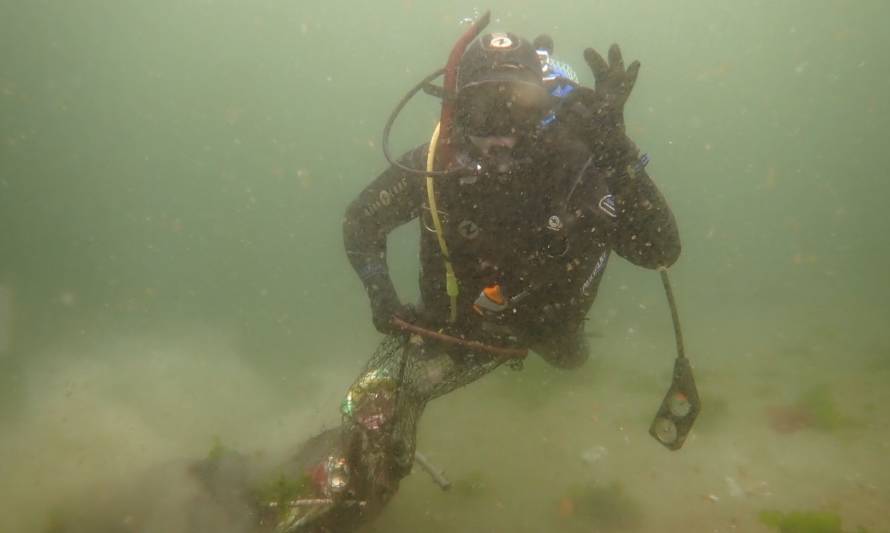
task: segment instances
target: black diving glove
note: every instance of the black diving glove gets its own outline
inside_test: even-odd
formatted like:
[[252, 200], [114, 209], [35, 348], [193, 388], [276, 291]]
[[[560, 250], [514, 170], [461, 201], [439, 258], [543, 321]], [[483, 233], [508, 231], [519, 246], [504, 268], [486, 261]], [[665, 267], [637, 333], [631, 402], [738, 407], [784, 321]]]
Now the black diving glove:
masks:
[[376, 329], [381, 333], [389, 335], [398, 333], [403, 331], [393, 324], [392, 319], [397, 317], [407, 322], [412, 323], [417, 320], [417, 316], [414, 306], [407, 304], [401, 304], [395, 295], [385, 295], [379, 294], [371, 299], [372, 321]]
[[624, 125], [623, 111], [637, 78], [641, 64], [634, 60], [626, 70], [620, 49], [617, 44], [612, 44], [609, 50], [607, 63], [599, 53], [592, 48], [587, 48], [584, 52], [585, 59], [595, 78], [595, 93], [600, 101], [601, 112], [611, 118], [623, 131]]
[[570, 93], [557, 115], [559, 120], [571, 128], [585, 141], [592, 150], [600, 147], [618, 134], [623, 137], [625, 127], [623, 114], [625, 105], [631, 93], [640, 69], [640, 61], [634, 61], [626, 70], [619, 46], [614, 44], [609, 49], [608, 62], [592, 48], [587, 48], [584, 52], [585, 59], [595, 79], [595, 88], [580, 87]]

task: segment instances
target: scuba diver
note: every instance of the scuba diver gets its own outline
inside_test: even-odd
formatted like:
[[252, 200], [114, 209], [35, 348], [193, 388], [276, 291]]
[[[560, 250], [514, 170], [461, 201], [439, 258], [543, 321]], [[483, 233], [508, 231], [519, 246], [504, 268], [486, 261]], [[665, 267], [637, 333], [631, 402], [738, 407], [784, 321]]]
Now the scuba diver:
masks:
[[[512, 34], [488, 34], [472, 42], [460, 61], [455, 119], [455, 158], [464, 174], [435, 181], [437, 212], [432, 212], [423, 175], [408, 174], [404, 167], [423, 169], [429, 152], [426, 144], [411, 151], [367, 186], [348, 208], [343, 227], [346, 253], [368, 292], [374, 324], [383, 334], [399, 331], [391, 322], [393, 316], [492, 344], [529, 347], [556, 367], [580, 366], [587, 356], [582, 329], [611, 252], [645, 268], [669, 267], [681, 253], [677, 227], [667, 203], [645, 171], [648, 160], [624, 134], [622, 105], [633, 86], [604, 78], [610, 93], [602, 97], [583, 87], [557, 98], [548, 90], [539, 53], [528, 41]], [[420, 305], [402, 305], [389, 276], [386, 260], [386, 238], [389, 231], [418, 217], [422, 221]], [[460, 285], [460, 296], [452, 303], [446, 290], [446, 264], [450, 264]], [[630, 79], [636, 72], [624, 71], [618, 47], [612, 47], [613, 68]], [[432, 218], [441, 218], [443, 236], [450, 253], [443, 252]]]
[[[533, 43], [512, 33], [477, 33], [455, 48], [441, 88], [430, 85], [428, 77], [398, 106], [385, 131], [384, 150], [389, 160], [387, 133], [402, 105], [421, 88], [443, 98], [443, 117], [431, 141], [406, 153], [369, 184], [348, 207], [342, 227], [346, 253], [368, 294], [374, 326], [387, 335], [344, 399], [337, 446], [312, 471], [317, 500], [327, 516], [313, 521], [305, 510], [295, 511], [278, 525], [278, 531], [344, 531], [374, 515], [395, 492], [414, 464], [417, 423], [427, 402], [467, 384], [506, 363], [517, 364], [529, 349], [556, 367], [568, 369], [583, 365], [589, 354], [583, 327], [612, 253], [649, 270], [671, 266], [680, 254], [678, 229], [671, 210], [645, 169], [648, 159], [625, 134], [623, 109], [638, 74], [638, 61], [625, 68], [617, 44], [610, 49], [608, 62], [590, 48], [584, 54], [596, 80], [594, 89], [581, 86], [569, 68], [552, 59], [552, 40], [543, 35]], [[420, 301], [416, 306], [401, 302], [390, 277], [386, 255], [388, 233], [417, 218], [420, 223]]]

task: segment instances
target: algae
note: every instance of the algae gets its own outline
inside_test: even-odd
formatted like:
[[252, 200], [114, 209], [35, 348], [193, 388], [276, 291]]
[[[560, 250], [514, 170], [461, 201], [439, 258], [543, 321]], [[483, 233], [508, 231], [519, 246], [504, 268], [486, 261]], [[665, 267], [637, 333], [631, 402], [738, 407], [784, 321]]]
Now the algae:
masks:
[[[840, 516], [835, 513], [826, 511], [799, 511], [784, 513], [774, 510], [763, 510], [759, 515], [760, 522], [782, 533], [844, 533]], [[853, 533], [869, 533], [864, 527], [858, 527]]]
[[809, 388], [803, 392], [797, 402], [797, 407], [807, 414], [810, 427], [818, 430], [830, 432], [835, 431], [843, 427], [850, 425], [851, 421], [838, 410], [831, 388], [826, 384], [821, 384]]
[[257, 503], [262, 507], [273, 507], [278, 510], [279, 514], [286, 513], [290, 506], [290, 501], [313, 496], [312, 480], [308, 474], [294, 478], [290, 478], [282, 473], [278, 477], [261, 484], [253, 491]]

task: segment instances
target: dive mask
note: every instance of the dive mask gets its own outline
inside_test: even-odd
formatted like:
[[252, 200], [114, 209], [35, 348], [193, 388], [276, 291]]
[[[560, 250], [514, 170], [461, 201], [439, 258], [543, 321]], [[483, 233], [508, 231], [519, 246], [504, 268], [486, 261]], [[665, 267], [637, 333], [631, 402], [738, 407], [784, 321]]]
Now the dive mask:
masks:
[[458, 126], [467, 137], [524, 137], [533, 134], [548, 111], [549, 105], [549, 96], [541, 86], [523, 82], [484, 82], [463, 87], [458, 94], [456, 120]]
[[519, 163], [516, 154], [528, 140], [534, 137], [543, 118], [547, 114], [549, 97], [540, 86], [522, 82], [489, 82], [466, 86], [458, 93], [456, 124], [471, 158], [478, 162], [473, 166], [478, 170], [504, 175], [515, 169]]

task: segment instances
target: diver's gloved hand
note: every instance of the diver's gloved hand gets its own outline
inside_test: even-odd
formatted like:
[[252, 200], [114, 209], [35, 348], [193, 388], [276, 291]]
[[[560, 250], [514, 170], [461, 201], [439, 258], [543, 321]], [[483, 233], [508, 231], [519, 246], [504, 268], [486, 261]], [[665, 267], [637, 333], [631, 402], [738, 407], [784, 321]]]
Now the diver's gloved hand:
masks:
[[608, 64], [593, 48], [586, 49], [584, 55], [596, 81], [595, 88], [580, 87], [571, 92], [557, 112], [558, 119], [578, 134], [593, 151], [599, 151], [608, 143], [624, 135], [624, 106], [634, 86], [641, 64], [635, 60], [626, 70], [618, 45], [611, 45]]
[[641, 66], [639, 61], [634, 61], [625, 69], [620, 47], [616, 44], [611, 44], [608, 55], [608, 63], [594, 48], [587, 48], [584, 52], [584, 57], [595, 79], [595, 87], [594, 92], [598, 99], [600, 108], [598, 112], [609, 116], [615, 121], [621, 122], [619, 127], [623, 128], [623, 116], [624, 106], [630, 96]]
[[407, 304], [401, 304], [395, 296], [373, 298], [371, 302], [373, 324], [378, 331], [385, 334], [394, 334], [402, 331], [392, 323], [393, 317], [397, 317], [407, 322], [412, 323], [417, 320], [417, 314], [413, 305]]

